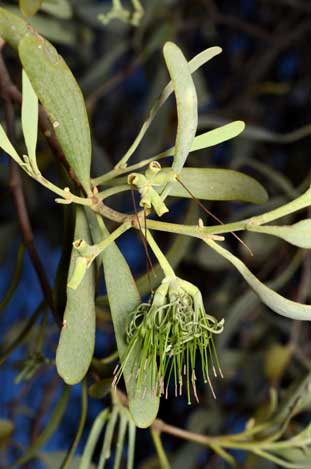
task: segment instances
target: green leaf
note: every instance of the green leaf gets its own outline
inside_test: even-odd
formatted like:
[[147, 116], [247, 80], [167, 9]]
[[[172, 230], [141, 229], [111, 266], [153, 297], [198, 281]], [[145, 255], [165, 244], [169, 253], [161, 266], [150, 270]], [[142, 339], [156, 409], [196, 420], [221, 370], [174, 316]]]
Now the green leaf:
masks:
[[68, 0], [43, 0], [41, 10], [46, 12], [58, 18], [66, 19], [70, 19], [72, 16], [72, 7]]
[[[67, 289], [67, 302], [64, 317], [64, 324], [62, 329], [56, 354], [56, 364], [58, 373], [64, 380], [67, 384], [75, 384], [81, 381], [87, 372], [93, 356], [95, 340], [95, 320], [96, 316], [95, 305], [95, 263], [87, 271], [77, 290]], [[77, 207], [76, 221], [75, 234], [74, 232], [75, 239], [84, 239], [91, 242], [87, 221], [83, 207]], [[74, 248], [72, 252], [68, 277], [71, 278], [79, 254]]]
[[15, 149], [11, 143], [6, 133], [1, 125], [0, 126], [0, 147], [7, 153], [19, 164], [21, 163], [21, 160]]
[[196, 133], [198, 121], [197, 97], [195, 88], [188, 63], [180, 49], [173, 42], [168, 42], [164, 45], [163, 52], [164, 56], [169, 73], [172, 80], [176, 98], [178, 121], [174, 158], [172, 167], [178, 174], [183, 167], [189, 153]]
[[91, 465], [91, 459], [101, 432], [109, 416], [109, 409], [106, 409], [100, 413], [96, 418], [94, 422], [85, 447], [84, 450], [79, 468], [80, 469], [89, 469]]
[[31, 160], [36, 161], [36, 149], [38, 133], [38, 114], [39, 110], [38, 99], [34, 91], [27, 75], [23, 69], [22, 76], [22, 81], [23, 85], [22, 94], [22, 111], [21, 116], [23, 133], [28, 153]]
[[[242, 133], [245, 128], [245, 123], [242, 121], [235, 121], [220, 127], [206, 132], [202, 134], [195, 137], [191, 146], [190, 152], [196, 151], [217, 145], [233, 138], [237, 136]], [[172, 147], [164, 152], [154, 157], [155, 161], [159, 156], [162, 158], [174, 155], [175, 147]]]
[[267, 234], [279, 237], [280, 238], [295, 246], [300, 247], [306, 249], [311, 249], [311, 219], [307, 219], [299, 221], [295, 224], [287, 226], [274, 226], [270, 225], [264, 226], [256, 226], [255, 224], [251, 224], [247, 225], [247, 229], [254, 232]]
[[302, 304], [287, 299], [261, 283], [257, 277], [250, 272], [250, 271], [242, 261], [218, 244], [211, 240], [206, 239], [204, 240], [208, 245], [234, 265], [249, 285], [259, 297], [263, 303], [267, 305], [273, 311], [285, 317], [296, 320], [311, 321], [311, 305]]
[[12, 422], [9, 420], [4, 419], [0, 419], [0, 444], [2, 443], [9, 438], [12, 434], [14, 430], [14, 426]]
[[292, 447], [284, 448], [277, 450], [273, 450], [273, 454], [279, 456], [285, 462], [284, 467], [289, 467], [285, 465], [287, 463], [293, 463], [292, 467], [296, 469], [304, 468], [306, 469], [310, 469], [311, 459], [311, 446], [307, 447]]
[[50, 43], [36, 33], [29, 32], [21, 40], [19, 46], [19, 53], [22, 64], [40, 101], [47, 112], [65, 156], [87, 193], [91, 192], [90, 177], [91, 151], [90, 130], [84, 100], [80, 89], [68, 66]]
[[[180, 174], [180, 179], [183, 183], [196, 198], [206, 200], [218, 200], [223, 201], [236, 200], [255, 203], [259, 204], [267, 202], [268, 198], [267, 192], [262, 185], [253, 178], [240, 172], [225, 169], [203, 168], [183, 168]], [[191, 196], [182, 186], [178, 181], [174, 181], [171, 185], [169, 196], [190, 198]]]
[[62, 394], [52, 414], [49, 419], [47, 426], [45, 428], [35, 441], [18, 460], [8, 466], [3, 467], [3, 469], [12, 469], [17, 467], [21, 467], [35, 456], [37, 452], [49, 439], [57, 429], [62, 418], [66, 410], [68, 401], [70, 388], [66, 385], [63, 390]]
[[[165, 87], [162, 92], [160, 96], [155, 103], [151, 109], [147, 118], [143, 124], [137, 136], [132, 144], [128, 150], [122, 158], [118, 164], [119, 167], [123, 167], [136, 150], [150, 126], [153, 121], [159, 110], [167, 100], [172, 93], [174, 89], [172, 81], [170, 81]], [[203, 51], [194, 57], [188, 64], [191, 75], [192, 74], [203, 65], [209, 61], [214, 57], [222, 52], [222, 48], [216, 46], [215, 47], [211, 47]]]
[[16, 15], [12, 13], [6, 9], [0, 7], [0, 36], [14, 48], [17, 48], [20, 40], [27, 32], [27, 23], [23, 19]]
[[89, 394], [92, 398], [97, 399], [101, 399], [105, 397], [110, 393], [112, 388], [111, 387], [112, 382], [111, 378], [105, 378], [91, 385], [89, 389]]
[[84, 428], [86, 422], [88, 406], [87, 383], [85, 379], [82, 384], [81, 395], [81, 413], [77, 430], [73, 440], [60, 466], [60, 469], [68, 469], [73, 461], [75, 451], [80, 441]]
[[19, 0], [19, 6], [24, 16], [31, 16], [35, 15], [40, 8], [43, 0]]
[[[128, 265], [117, 245], [113, 242], [104, 250], [102, 256], [106, 285], [114, 328], [119, 355], [121, 362], [127, 351], [128, 346], [126, 340], [126, 331], [128, 324], [129, 314], [140, 304], [141, 300], [134, 280]], [[141, 390], [138, 389], [134, 378], [131, 379], [131, 373], [136, 364], [135, 361], [135, 355], [141, 353], [137, 348], [130, 357], [124, 370], [124, 375], [129, 403], [129, 409], [137, 426], [141, 428], [145, 428], [151, 425], [156, 418], [159, 406], [159, 398], [154, 395], [154, 392], [150, 385], [151, 381], [151, 375], [147, 369], [146, 385], [147, 389], [143, 400], [141, 397]], [[93, 240], [96, 244], [110, 235], [104, 224], [101, 218], [98, 219], [99, 227], [94, 219], [94, 215], [88, 210], [89, 216], [93, 218], [90, 223]]]

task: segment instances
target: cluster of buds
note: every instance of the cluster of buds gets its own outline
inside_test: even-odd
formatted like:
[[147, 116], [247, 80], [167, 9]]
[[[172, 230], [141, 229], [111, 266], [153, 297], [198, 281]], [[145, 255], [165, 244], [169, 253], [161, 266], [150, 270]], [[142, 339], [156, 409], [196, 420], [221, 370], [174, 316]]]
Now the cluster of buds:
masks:
[[140, 206], [148, 209], [153, 208], [159, 217], [161, 216], [169, 211], [167, 207], [159, 194], [168, 183], [174, 180], [174, 173], [166, 168], [162, 169], [161, 165], [156, 161], [150, 162], [150, 164], [144, 175], [140, 173], [131, 173], [128, 177], [128, 184], [135, 186], [141, 195]]
[[[132, 379], [136, 379], [138, 389], [145, 389], [146, 369], [151, 370], [152, 386], [155, 394], [168, 396], [170, 380], [173, 380], [176, 396], [181, 395], [185, 385], [189, 405], [191, 402], [191, 394], [198, 401], [196, 385], [196, 360], [200, 361], [204, 382], [209, 384], [215, 398], [215, 395], [208, 371], [211, 367], [215, 376], [222, 375], [213, 339], [214, 334], [219, 334], [223, 331], [224, 320], [219, 321], [213, 316], [206, 314], [201, 294], [198, 288], [192, 284], [177, 277], [165, 278], [148, 303], [140, 304], [136, 310], [132, 312], [129, 323], [127, 333], [128, 348], [126, 356], [122, 359], [123, 364], [127, 363], [129, 357], [135, 350], [140, 349], [140, 356], [134, 358], [136, 370], [132, 370]], [[115, 376], [114, 383], [118, 381], [122, 373], [122, 364]]]

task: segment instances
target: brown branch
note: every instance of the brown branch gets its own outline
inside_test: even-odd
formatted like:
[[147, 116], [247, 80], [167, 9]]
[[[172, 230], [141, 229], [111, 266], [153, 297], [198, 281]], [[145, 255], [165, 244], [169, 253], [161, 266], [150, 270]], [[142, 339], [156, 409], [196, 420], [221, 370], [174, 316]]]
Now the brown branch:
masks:
[[[18, 166], [13, 160], [10, 160], [10, 185], [16, 209], [24, 244], [28, 251], [34, 268], [36, 272], [41, 288], [47, 303], [51, 309], [57, 323], [60, 324], [60, 320], [57, 316], [54, 308], [52, 291], [42, 263], [33, 241], [33, 235], [22, 185], [22, 182]], [[7, 90], [11, 88], [11, 81], [1, 53], [0, 54], [0, 88], [1, 96], [4, 102], [5, 116], [7, 131], [9, 137], [13, 144], [15, 140], [14, 115], [14, 109], [11, 97]], [[0, 52], [4, 44], [0, 43]]]

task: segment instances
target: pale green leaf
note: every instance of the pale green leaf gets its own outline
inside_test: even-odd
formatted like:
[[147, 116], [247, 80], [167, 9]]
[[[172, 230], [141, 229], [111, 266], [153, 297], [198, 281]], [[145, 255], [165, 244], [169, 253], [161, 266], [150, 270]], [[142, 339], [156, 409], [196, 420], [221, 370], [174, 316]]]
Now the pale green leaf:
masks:
[[[104, 269], [106, 285], [114, 328], [119, 355], [122, 363], [127, 351], [128, 347], [126, 340], [126, 332], [130, 313], [138, 306], [141, 301], [136, 285], [128, 265], [117, 245], [113, 241], [103, 252], [102, 257]], [[151, 374], [146, 369], [146, 381], [144, 385], [148, 389], [144, 393], [144, 399], [141, 398], [142, 390], [137, 388], [136, 381], [131, 375], [132, 371], [136, 365], [135, 359], [136, 353], [139, 357], [140, 350], [136, 349], [131, 355], [123, 372], [129, 401], [129, 408], [135, 422], [138, 427], [143, 428], [150, 426], [155, 419], [159, 408], [159, 398], [154, 395], [154, 391], [151, 385]], [[100, 229], [93, 214], [88, 211], [90, 226], [94, 242], [97, 243], [110, 235], [101, 218], [99, 219]]]
[[[58, 373], [64, 380], [67, 384], [75, 384], [81, 381], [87, 372], [91, 362], [93, 355], [95, 340], [95, 319], [96, 315], [95, 306], [95, 263], [86, 272], [78, 288], [74, 290], [68, 287], [67, 290], [67, 301], [64, 316], [64, 323], [62, 329], [56, 354], [56, 364]], [[75, 239], [84, 239], [89, 243], [91, 240], [87, 221], [83, 207], [77, 207], [75, 231], [74, 235]], [[70, 263], [68, 278], [71, 278], [77, 260], [80, 256], [76, 249], [73, 248]]]
[[275, 312], [285, 317], [296, 320], [311, 321], [311, 305], [302, 304], [287, 299], [261, 283], [257, 277], [250, 272], [250, 271], [242, 261], [218, 244], [211, 240], [206, 239], [205, 242], [212, 248], [234, 265], [249, 285], [260, 298], [262, 302]]
[[5, 131], [1, 125], [0, 126], [0, 147], [8, 154], [19, 164], [21, 163], [21, 160], [15, 149], [11, 143]]
[[[233, 138], [237, 136], [242, 133], [245, 128], [245, 123], [242, 121], [235, 121], [220, 127], [196, 136], [193, 141], [190, 152], [192, 152], [214, 146], [224, 142]], [[160, 155], [161, 158], [171, 156], [173, 156], [175, 151], [175, 147], [173, 147], [154, 157], [155, 161]]]
[[22, 82], [23, 86], [22, 91], [22, 110], [21, 114], [22, 126], [24, 136], [29, 158], [36, 162], [36, 149], [38, 133], [38, 114], [39, 108], [38, 103], [38, 99], [34, 91], [27, 75], [23, 69], [22, 78]]
[[198, 121], [197, 96], [195, 88], [188, 63], [180, 49], [173, 42], [167, 42], [163, 48], [163, 52], [166, 63], [173, 85], [176, 99], [178, 119], [177, 133], [175, 146], [174, 159], [172, 167], [178, 174], [183, 167], [189, 153], [196, 133]]
[[27, 32], [27, 22], [18, 16], [12, 13], [6, 9], [0, 7], [0, 36], [14, 48], [17, 48], [20, 40]]
[[[162, 92], [160, 96], [151, 109], [147, 118], [143, 124], [137, 136], [132, 144], [126, 153], [117, 165], [121, 167], [125, 164], [135, 151], [152, 123], [159, 110], [167, 100], [172, 93], [174, 89], [172, 81], [170, 81], [165, 87]], [[190, 60], [188, 64], [191, 75], [192, 74], [203, 65], [209, 61], [214, 57], [222, 52], [222, 48], [216, 46], [215, 47], [211, 47], [203, 51]]]
[[[268, 200], [268, 196], [263, 186], [253, 178], [240, 172], [225, 169], [203, 168], [183, 168], [179, 177], [182, 182], [196, 198], [206, 200], [213, 200], [226, 201], [235, 200], [259, 204], [264, 203]], [[178, 181], [174, 181], [171, 185], [169, 195], [176, 197], [184, 197], [188, 198], [192, 196], [186, 190]]]
[[[283, 467], [293, 467], [296, 469], [310, 469], [311, 465], [311, 447], [304, 446], [306, 447], [292, 447], [284, 448], [277, 450], [273, 450], [273, 454], [277, 455], [280, 458], [284, 461]], [[284, 465], [287, 463], [293, 463], [292, 466]]]
[[72, 7], [68, 0], [43, 0], [42, 7], [41, 5], [41, 10], [54, 16], [60, 18], [64, 19], [68, 19], [72, 17]]
[[110, 410], [106, 409], [100, 413], [96, 418], [94, 422], [91, 430], [89, 434], [87, 442], [85, 446], [80, 465], [78, 469], [90, 469], [91, 465], [92, 456], [99, 438], [101, 432], [109, 416], [109, 411]]
[[276, 236], [282, 239], [295, 246], [300, 247], [306, 249], [311, 249], [311, 219], [306, 219], [300, 221], [295, 224], [287, 226], [273, 226], [269, 225], [263, 226], [256, 226], [255, 224], [251, 224], [247, 225], [247, 229], [250, 231]]
[[35, 33], [29, 31], [21, 40], [19, 44], [19, 53], [22, 64], [41, 103], [47, 112], [65, 156], [87, 193], [91, 192], [90, 179], [91, 149], [90, 130], [84, 100], [80, 89], [68, 66], [50, 43]]
[[24, 16], [31, 16], [35, 15], [40, 8], [43, 0], [19, 0], [19, 5], [20, 9]]

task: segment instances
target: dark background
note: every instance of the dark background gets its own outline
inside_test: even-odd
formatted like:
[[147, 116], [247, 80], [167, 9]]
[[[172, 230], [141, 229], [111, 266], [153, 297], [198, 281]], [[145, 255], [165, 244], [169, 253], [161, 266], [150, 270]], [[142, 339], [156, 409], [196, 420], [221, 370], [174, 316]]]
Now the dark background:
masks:
[[[61, 26], [63, 32], [51, 38], [77, 77], [87, 102], [93, 134], [93, 176], [98, 175], [113, 166], [129, 146], [168, 77], [161, 51], [164, 42], [171, 39], [179, 45], [188, 59], [210, 46], [219, 45], [224, 51], [194, 75], [198, 91], [201, 132], [232, 120], [243, 119], [249, 127], [241, 138], [214, 148], [197, 152], [188, 159], [191, 165], [241, 169], [263, 183], [270, 195], [269, 207], [284, 203], [303, 191], [310, 179], [310, 150], [307, 125], [310, 121], [310, 73], [311, 3], [307, 0], [210, 0], [178, 1], [150, 0], [144, 2], [145, 16], [140, 28], [135, 28], [116, 21], [105, 27], [96, 19], [108, 2], [72, 1], [73, 17], [60, 21], [50, 15], [49, 20]], [[287, 385], [304, 374], [310, 358], [308, 329], [275, 315], [257, 301], [247, 301], [247, 287], [236, 272], [194, 240], [188, 246], [178, 267], [178, 274], [198, 285], [203, 293], [206, 309], [219, 317], [235, 317], [220, 345], [216, 343], [226, 378], [217, 384], [217, 401], [213, 400], [207, 387], [199, 386], [200, 404], [188, 407], [185, 397], [161, 402], [160, 418], [174, 425], [212, 434], [241, 431], [250, 417], [267, 401], [271, 383], [277, 387], [281, 395]], [[22, 363], [33, 349], [38, 330], [37, 326], [23, 345], [15, 349], [0, 370], [0, 416], [15, 421], [14, 442], [7, 454], [7, 460], [12, 461], [33, 442], [49, 420], [50, 411], [59, 396], [61, 385], [53, 364], [42, 366], [29, 381], [15, 382]], [[36, 246], [49, 280], [53, 285], [62, 247], [63, 231], [63, 210], [46, 190], [23, 176], [24, 188]], [[9, 185], [8, 159], [2, 155], [0, 176], [1, 192], [0, 221], [0, 298], [5, 295], [14, 273], [21, 236]], [[1, 313], [0, 326], [3, 348], [13, 340], [21, 326], [42, 300], [42, 292], [30, 260], [26, 251], [18, 285], [10, 302]], [[264, 282], [274, 279], [288, 268], [296, 252], [293, 247], [271, 238], [247, 235], [247, 242], [254, 251], [253, 259], [229, 235], [227, 245], [242, 257], [255, 274]], [[173, 143], [176, 127], [175, 103], [172, 97], [161, 111], [135, 155], [136, 161], [151, 156]], [[205, 448], [187, 444], [172, 437], [163, 436], [164, 445], [175, 467], [212, 468], [223, 467], [223, 463]], [[80, 386], [74, 386], [63, 423], [41, 451], [64, 452], [74, 437], [80, 413]], [[304, 254], [280, 291], [289, 298], [310, 302], [310, 256]], [[139, 238], [131, 231], [118, 242], [137, 277], [145, 272], [145, 253]], [[103, 357], [114, 351], [115, 345], [108, 312], [99, 305], [96, 356]], [[226, 222], [267, 209], [238, 203], [213, 203], [208, 207]], [[158, 467], [149, 432], [137, 431], [137, 467]], [[39, 147], [39, 163], [49, 177], [59, 181], [62, 177], [58, 164], [41, 136]], [[278, 376], [270, 373], [268, 365], [275, 358], [270, 354], [272, 346], [292, 344], [294, 349]], [[53, 361], [59, 333], [50, 314], [45, 338], [44, 355]], [[90, 399], [87, 425], [77, 450], [81, 453], [94, 418], [110, 401]], [[6, 46], [4, 54], [13, 81], [20, 87], [21, 71], [15, 53]], [[250, 459], [248, 455], [236, 453], [242, 467], [276, 467], [271, 462]], [[170, 219], [182, 221], [188, 204], [178, 203], [171, 208]], [[131, 200], [124, 195], [110, 202], [114, 207], [133, 212]], [[49, 38], [53, 32], [45, 14], [41, 14], [40, 31]], [[159, 240], [164, 249], [172, 242], [171, 237], [161, 235]], [[20, 136], [19, 111], [16, 107], [16, 130]], [[27, 467], [45, 467], [39, 462], [32, 461]], [[303, 127], [302, 133], [291, 133]], [[17, 2], [1, 2], [13, 6]], [[105, 292], [101, 281], [100, 294]]]

